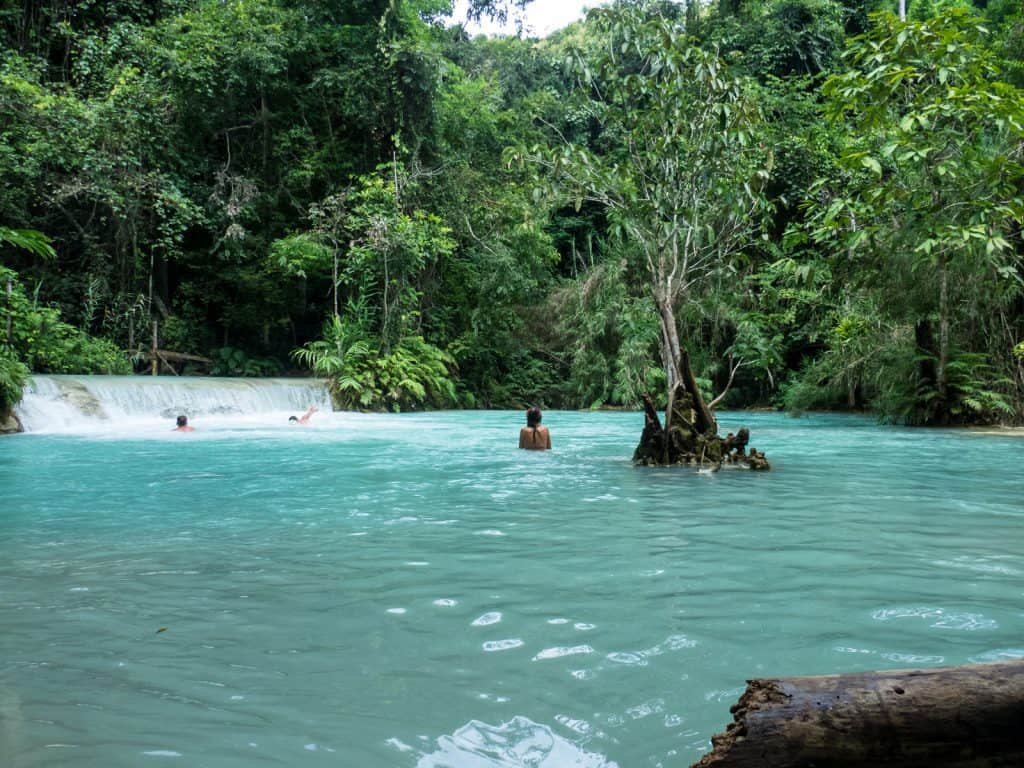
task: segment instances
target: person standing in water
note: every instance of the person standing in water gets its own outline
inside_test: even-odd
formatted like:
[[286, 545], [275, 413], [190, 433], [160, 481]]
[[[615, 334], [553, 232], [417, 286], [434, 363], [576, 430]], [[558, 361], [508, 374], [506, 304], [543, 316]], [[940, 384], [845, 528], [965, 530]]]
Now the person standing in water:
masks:
[[171, 431], [186, 432], [190, 432], [195, 431], [194, 427], [189, 426], [187, 416], [183, 414], [177, 417], [176, 422], [176, 428]]
[[539, 407], [532, 407], [527, 410], [527, 426], [520, 430], [519, 449], [544, 450], [551, 449], [551, 442], [549, 430], [541, 425], [542, 415]]
[[313, 413], [314, 413], [319, 409], [315, 406], [311, 406], [301, 417], [291, 416], [289, 418], [289, 422], [296, 422], [302, 425], [307, 425]]

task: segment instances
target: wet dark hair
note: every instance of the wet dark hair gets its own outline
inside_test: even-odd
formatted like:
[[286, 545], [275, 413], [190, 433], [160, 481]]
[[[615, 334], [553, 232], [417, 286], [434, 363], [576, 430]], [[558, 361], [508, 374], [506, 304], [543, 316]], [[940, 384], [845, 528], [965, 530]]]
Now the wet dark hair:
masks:
[[541, 410], [535, 406], [528, 409], [526, 413], [527, 422], [527, 426], [536, 430], [537, 426], [541, 423], [542, 415]]
[[293, 415], [289, 417], [288, 421], [290, 422], [295, 421], [297, 422], [298, 421], [298, 417]]
[[186, 415], [182, 414], [177, 416], [176, 423], [178, 427], [182, 427], [187, 425], [188, 420]]

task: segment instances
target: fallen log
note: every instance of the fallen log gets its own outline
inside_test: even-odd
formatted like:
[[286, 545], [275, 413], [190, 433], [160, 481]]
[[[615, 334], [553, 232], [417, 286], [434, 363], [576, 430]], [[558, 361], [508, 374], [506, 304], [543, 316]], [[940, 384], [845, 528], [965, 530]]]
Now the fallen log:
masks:
[[691, 768], [1005, 768], [1024, 765], [1024, 660], [921, 670], [903, 670], [811, 677], [797, 677], [750, 680], [739, 702], [731, 708], [734, 719], [725, 732], [712, 738], [713, 749]]
[[166, 362], [200, 362], [208, 364], [212, 364], [213, 360], [202, 356], [165, 350], [159, 349], [153, 349], [146, 353], [145, 359], [150, 360], [158, 358]]

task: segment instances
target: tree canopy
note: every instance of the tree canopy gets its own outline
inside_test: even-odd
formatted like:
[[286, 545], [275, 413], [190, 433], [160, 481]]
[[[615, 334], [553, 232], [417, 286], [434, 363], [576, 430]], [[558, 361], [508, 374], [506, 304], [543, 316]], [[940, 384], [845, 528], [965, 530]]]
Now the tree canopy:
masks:
[[64, 2], [0, 2], [0, 280], [0, 411], [10, 405], [27, 372], [128, 371], [141, 362], [156, 321], [162, 347], [213, 359], [190, 372], [247, 375], [313, 372], [331, 378], [340, 404], [356, 408], [636, 405], [647, 392], [664, 402], [685, 357], [704, 396], [725, 406], [864, 409], [910, 424], [1020, 419], [1024, 411], [1024, 298], [1022, 288], [1024, 17], [1018, 3], [909, 0], [905, 23], [888, 0], [732, 0], [716, 3], [616, 0], [545, 39], [473, 36], [467, 20], [515, 17], [529, 0], [472, 0], [468, 19], [453, 19], [450, 0], [195, 0]]

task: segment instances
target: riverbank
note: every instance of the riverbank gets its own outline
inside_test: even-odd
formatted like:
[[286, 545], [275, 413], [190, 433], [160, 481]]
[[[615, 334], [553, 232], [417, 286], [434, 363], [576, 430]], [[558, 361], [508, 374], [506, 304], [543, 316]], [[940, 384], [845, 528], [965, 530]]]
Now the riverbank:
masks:
[[965, 427], [961, 430], [968, 434], [982, 436], [995, 436], [1024, 438], [1024, 427], [1020, 426], [978, 426], [976, 427]]

